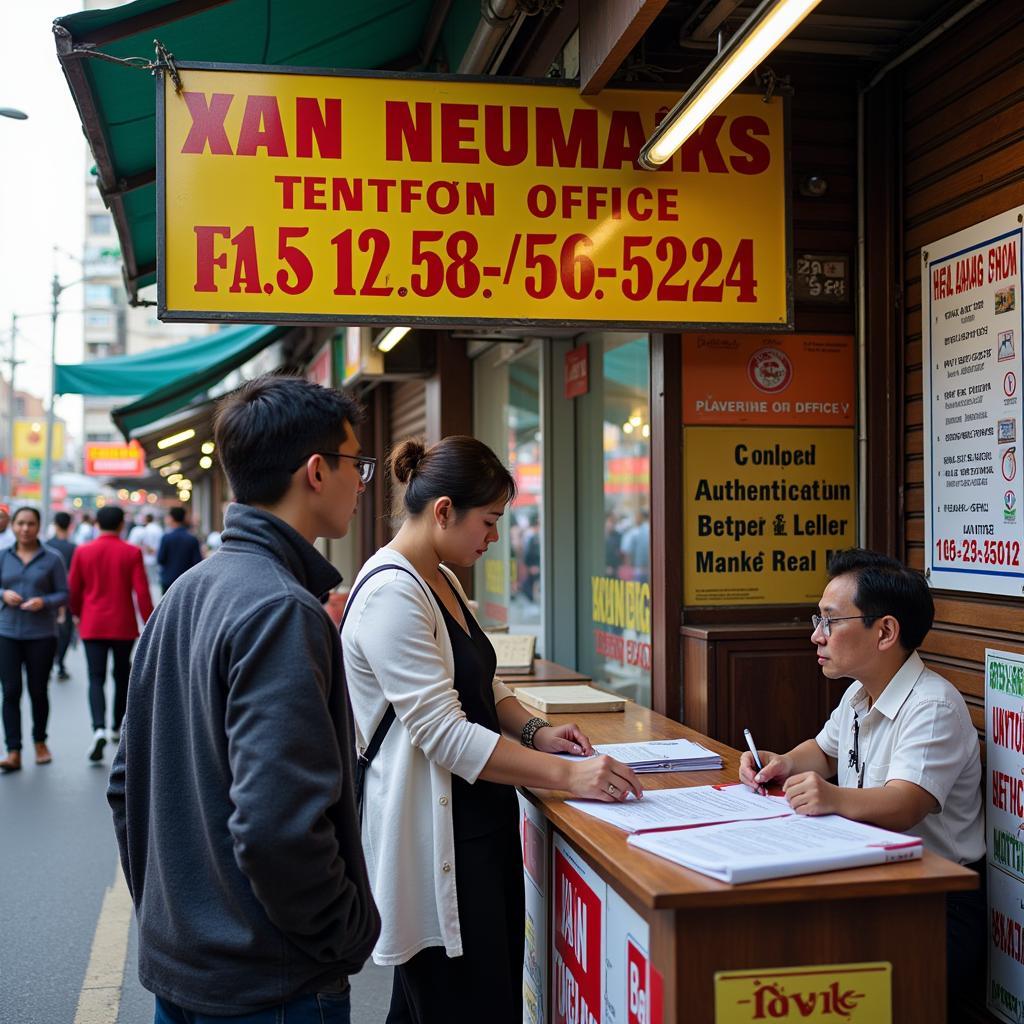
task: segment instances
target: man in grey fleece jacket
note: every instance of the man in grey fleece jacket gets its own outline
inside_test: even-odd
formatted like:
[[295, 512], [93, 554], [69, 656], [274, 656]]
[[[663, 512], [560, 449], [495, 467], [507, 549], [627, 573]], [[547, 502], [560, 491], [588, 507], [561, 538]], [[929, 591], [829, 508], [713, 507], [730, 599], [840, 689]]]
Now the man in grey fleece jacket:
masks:
[[140, 641], [132, 670], [125, 722], [108, 789], [122, 862], [139, 921], [139, 980], [156, 995], [156, 1024], [187, 1024], [230, 1016], [235, 1023], [273, 1021], [349, 1024], [348, 976], [361, 968], [377, 940], [380, 924], [369, 888], [353, 791], [354, 736], [338, 634], [320, 602], [341, 577], [311, 544], [315, 538], [344, 536], [374, 462], [361, 454], [353, 429], [360, 407], [345, 394], [300, 379], [270, 376], [251, 381], [222, 401], [215, 424], [216, 449], [238, 500], [228, 508], [220, 551], [182, 576], [159, 604]]

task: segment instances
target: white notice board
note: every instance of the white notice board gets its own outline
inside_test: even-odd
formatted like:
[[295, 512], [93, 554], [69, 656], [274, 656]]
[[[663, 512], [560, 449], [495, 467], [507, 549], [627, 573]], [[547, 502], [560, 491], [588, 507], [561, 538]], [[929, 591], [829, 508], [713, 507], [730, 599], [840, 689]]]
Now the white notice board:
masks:
[[1021, 265], [1024, 206], [1009, 211], [922, 248], [922, 320], [924, 416], [925, 564], [931, 586], [940, 589], [1010, 596], [1024, 596], [1024, 515], [1021, 508], [1022, 446], [1021, 388], [1024, 365], [1024, 297], [1021, 292]]

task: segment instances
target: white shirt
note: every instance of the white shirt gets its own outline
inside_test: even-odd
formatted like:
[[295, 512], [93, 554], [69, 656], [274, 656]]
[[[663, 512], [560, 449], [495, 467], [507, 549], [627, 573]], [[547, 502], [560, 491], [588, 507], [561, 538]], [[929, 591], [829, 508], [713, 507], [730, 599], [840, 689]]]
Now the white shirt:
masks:
[[8, 548], [13, 546], [16, 542], [16, 538], [10, 526], [8, 526], [4, 531], [0, 532], [0, 551], [6, 550]]
[[[450, 958], [463, 954], [458, 914], [451, 798], [451, 774], [474, 783], [498, 743], [498, 734], [467, 719], [454, 686], [454, 654], [440, 607], [411, 563], [396, 551], [383, 547], [366, 562], [355, 583], [378, 565], [400, 564], [412, 572], [393, 570], [376, 574], [350, 600], [342, 637], [346, 676], [355, 722], [358, 748], [364, 750], [390, 702], [397, 715], [365, 778], [362, 838], [373, 895], [381, 914], [382, 931], [372, 957], [378, 965], [404, 964], [423, 948], [442, 945]], [[514, 695], [496, 678], [492, 685], [496, 703]], [[453, 574], [448, 576], [465, 598]]]
[[826, 755], [838, 759], [838, 785], [857, 788], [859, 769], [851, 764], [854, 741], [854, 720], [858, 721], [858, 760], [863, 769], [863, 788], [881, 787], [891, 780], [904, 780], [918, 785], [934, 797], [940, 807], [906, 832], [920, 837], [928, 850], [961, 864], [971, 864], [985, 855], [979, 739], [962, 696], [947, 680], [925, 666], [917, 653], [913, 652], [870, 708], [868, 693], [859, 682], [852, 683], [815, 740]]

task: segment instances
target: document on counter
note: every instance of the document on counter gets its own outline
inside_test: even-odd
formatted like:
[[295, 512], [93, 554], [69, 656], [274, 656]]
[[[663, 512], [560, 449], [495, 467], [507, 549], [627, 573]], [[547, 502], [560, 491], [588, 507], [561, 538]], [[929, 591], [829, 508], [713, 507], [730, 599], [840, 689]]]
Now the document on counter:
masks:
[[[654, 740], [626, 743], [598, 744], [593, 746], [597, 754], [607, 755], [628, 766], [638, 773], [709, 770], [721, 769], [723, 765], [721, 756], [693, 741], [682, 739]], [[562, 754], [563, 757], [575, 757], [578, 755]]]
[[707, 827], [629, 835], [627, 842], [631, 845], [730, 884], [739, 884], [804, 874], [918, 859], [923, 855], [921, 838], [888, 831], [833, 815], [815, 817], [792, 815], [787, 817], [753, 821], [740, 821]]
[[794, 815], [784, 796], [759, 796], [738, 783], [725, 786], [707, 786], [662, 790], [646, 790], [642, 800], [632, 798], [623, 803], [610, 803], [593, 800], [568, 800], [568, 805], [630, 833], [642, 833], [764, 818]]

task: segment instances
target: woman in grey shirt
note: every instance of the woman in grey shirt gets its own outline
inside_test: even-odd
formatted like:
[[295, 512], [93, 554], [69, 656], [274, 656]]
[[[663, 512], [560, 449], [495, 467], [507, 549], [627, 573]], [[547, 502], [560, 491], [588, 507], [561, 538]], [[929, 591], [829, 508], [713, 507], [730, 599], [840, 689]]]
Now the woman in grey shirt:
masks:
[[23, 686], [23, 672], [27, 680], [33, 718], [33, 736], [37, 764], [48, 764], [53, 760], [46, 743], [46, 730], [49, 711], [47, 688], [57, 642], [57, 612], [69, 600], [66, 570], [61, 555], [39, 542], [40, 517], [36, 508], [24, 507], [17, 510], [11, 522], [17, 543], [0, 553], [0, 679], [3, 693], [3, 721], [8, 755], [0, 764], [0, 772], [20, 771], [22, 742], [20, 704]]

